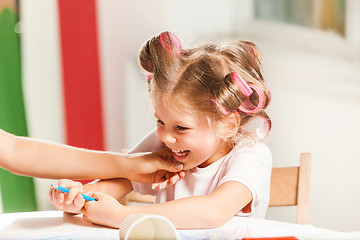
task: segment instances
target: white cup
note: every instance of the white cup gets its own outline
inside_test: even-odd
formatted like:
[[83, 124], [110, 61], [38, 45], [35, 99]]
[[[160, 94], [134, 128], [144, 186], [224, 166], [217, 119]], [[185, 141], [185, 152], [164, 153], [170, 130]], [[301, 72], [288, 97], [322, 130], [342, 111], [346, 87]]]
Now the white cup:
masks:
[[169, 240], [176, 240], [177, 238], [176, 228], [170, 220], [164, 217], [159, 215], [141, 214], [134, 214], [127, 217], [122, 223], [120, 227], [120, 240], [146, 240], [150, 239]]

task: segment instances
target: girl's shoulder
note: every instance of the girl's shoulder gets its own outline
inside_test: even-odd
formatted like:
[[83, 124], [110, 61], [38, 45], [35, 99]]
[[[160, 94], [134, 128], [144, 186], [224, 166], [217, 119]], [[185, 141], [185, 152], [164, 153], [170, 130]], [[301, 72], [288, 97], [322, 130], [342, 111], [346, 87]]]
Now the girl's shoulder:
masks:
[[239, 142], [233, 149], [233, 151], [238, 152], [260, 152], [266, 154], [270, 154], [271, 156], [271, 152], [268, 146], [261, 142], [255, 142], [257, 143], [249, 142]]
[[246, 161], [244, 162], [251, 161], [259, 161], [267, 165], [272, 166], [272, 154], [268, 146], [261, 142], [257, 142], [253, 144], [237, 144], [229, 154], [230, 159], [228, 160], [233, 161]]

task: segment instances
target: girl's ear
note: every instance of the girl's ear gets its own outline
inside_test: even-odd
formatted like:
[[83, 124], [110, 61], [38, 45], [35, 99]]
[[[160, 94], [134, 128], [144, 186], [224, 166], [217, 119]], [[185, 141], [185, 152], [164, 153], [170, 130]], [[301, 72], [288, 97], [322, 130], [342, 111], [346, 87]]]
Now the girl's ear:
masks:
[[224, 139], [232, 137], [236, 134], [239, 128], [241, 120], [241, 117], [239, 113], [235, 111], [235, 112], [230, 113], [221, 120], [220, 135], [220, 136], [224, 138]]

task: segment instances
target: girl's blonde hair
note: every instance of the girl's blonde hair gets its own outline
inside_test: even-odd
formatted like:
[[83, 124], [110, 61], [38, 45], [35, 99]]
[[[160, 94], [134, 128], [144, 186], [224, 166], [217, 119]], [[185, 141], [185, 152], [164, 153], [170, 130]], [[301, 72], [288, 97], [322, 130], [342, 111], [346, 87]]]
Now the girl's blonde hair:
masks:
[[[182, 49], [181, 45], [176, 36], [169, 32], [164, 32], [157, 36], [153, 37], [144, 44], [140, 52], [139, 58], [142, 68], [148, 72], [148, 89], [152, 98], [160, 96], [169, 96], [183, 107], [198, 115], [207, 117], [213, 126], [217, 126], [228, 113], [236, 112], [240, 113], [241, 121], [236, 134], [232, 139], [232, 143], [236, 144], [242, 136], [250, 136], [253, 134], [247, 131], [244, 126], [256, 117], [261, 117], [266, 120], [269, 131], [271, 127], [271, 121], [264, 110], [268, 105], [270, 101], [270, 91], [264, 81], [257, 47], [253, 43], [244, 41], [236, 41], [223, 44], [204, 44], [198, 47], [187, 49]], [[244, 95], [230, 75], [235, 71], [250, 86], [256, 88], [261, 92], [263, 100], [259, 109], [254, 112], [244, 112], [239, 109], [240, 105], [247, 100], [251, 102], [255, 106], [259, 105], [259, 95], [255, 92], [248, 97]]]

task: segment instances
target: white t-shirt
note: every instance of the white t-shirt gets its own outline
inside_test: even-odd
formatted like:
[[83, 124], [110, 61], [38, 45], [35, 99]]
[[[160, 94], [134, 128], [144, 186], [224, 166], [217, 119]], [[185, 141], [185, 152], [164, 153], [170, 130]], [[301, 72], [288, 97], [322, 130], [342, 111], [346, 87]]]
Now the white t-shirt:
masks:
[[[232, 149], [229, 153], [217, 161], [204, 168], [196, 167], [185, 172], [185, 177], [171, 187], [161, 190], [153, 190], [150, 184], [132, 182], [133, 190], [142, 194], [157, 196], [155, 203], [160, 203], [192, 196], [198, 196], [210, 194], [222, 184], [226, 182], [233, 181], [239, 182], [243, 184], [251, 191], [253, 198], [251, 205], [245, 208], [236, 215], [242, 216], [248, 216], [260, 218], [264, 218], [268, 207], [270, 192], [270, 181], [272, 166], [272, 156], [270, 151], [263, 143], [257, 143], [250, 146], [242, 146], [239, 144]], [[148, 135], [130, 152], [134, 153], [141, 152], [148, 152], [164, 148], [164, 144], [158, 139], [155, 130]]]

